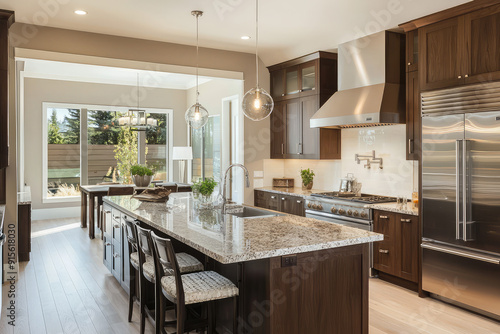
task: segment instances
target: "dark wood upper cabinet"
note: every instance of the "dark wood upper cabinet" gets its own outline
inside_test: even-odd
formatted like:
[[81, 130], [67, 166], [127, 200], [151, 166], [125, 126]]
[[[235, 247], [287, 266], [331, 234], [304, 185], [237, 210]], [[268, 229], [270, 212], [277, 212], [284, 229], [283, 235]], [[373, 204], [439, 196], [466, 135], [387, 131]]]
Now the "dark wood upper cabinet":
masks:
[[14, 12], [5, 10], [0, 10], [0, 168], [5, 168], [9, 166], [9, 100], [8, 92], [9, 90], [9, 48], [8, 33], [10, 27], [14, 21]]
[[500, 30], [500, 4], [493, 4], [488, 7], [457, 16], [435, 23], [424, 26], [418, 29], [419, 39], [419, 56], [420, 86], [421, 90], [429, 90], [452, 87], [468, 84], [500, 80]]
[[465, 83], [472, 83], [499, 80], [500, 76], [500, 5], [490, 7], [465, 15], [464, 22], [464, 32], [466, 51], [465, 65], [466, 67], [464, 73]]
[[284, 115], [285, 101], [275, 102], [274, 109], [270, 116], [271, 128], [272, 130], [270, 134], [271, 138], [271, 159], [280, 159], [284, 158], [285, 146], [284, 138], [285, 134], [285, 124]]
[[271, 115], [271, 159], [340, 159], [340, 129], [324, 129], [310, 128], [310, 119], [324, 102], [337, 90], [337, 55], [332, 53], [318, 52], [312, 54], [269, 67], [271, 79], [271, 95], [275, 101], [275, 109]]
[[464, 83], [463, 70], [462, 64], [463, 52], [462, 41], [463, 43], [463, 17], [457, 17], [437, 23], [419, 29], [419, 62], [420, 84], [422, 90], [430, 90], [460, 85]]
[[407, 135], [407, 160], [419, 160], [421, 148], [421, 125], [420, 102], [420, 93], [418, 71], [407, 72], [406, 95], [406, 116], [407, 124], [406, 122], [407, 129], [406, 133]]
[[406, 72], [418, 71], [418, 59], [419, 47], [418, 34], [418, 30], [414, 30], [406, 33]]

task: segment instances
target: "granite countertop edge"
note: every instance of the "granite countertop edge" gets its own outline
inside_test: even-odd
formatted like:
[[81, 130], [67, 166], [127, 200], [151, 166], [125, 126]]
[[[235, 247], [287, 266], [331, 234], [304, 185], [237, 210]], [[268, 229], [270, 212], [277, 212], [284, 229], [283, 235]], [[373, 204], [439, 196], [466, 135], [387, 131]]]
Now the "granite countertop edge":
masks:
[[255, 188], [254, 190], [270, 192], [280, 194], [288, 195], [292, 195], [304, 198], [305, 198], [312, 195], [310, 194], [328, 192], [327, 190], [313, 189], [309, 190], [305, 190], [299, 187], [290, 188], [270, 187], [258, 187], [260, 188]]
[[[416, 216], [420, 216], [418, 210], [413, 210], [408, 208], [404, 209], [399, 208], [395, 207], [398, 205], [395, 203], [381, 203], [377, 204], [370, 204], [366, 206], [372, 209], [403, 214]], [[407, 204], [411, 206], [411, 203]]]
[[104, 197], [103, 201], [115, 207], [119, 207], [121, 211], [122, 211], [131, 217], [147, 224], [195, 249], [223, 264], [229, 264], [275, 257], [322, 250], [330, 249], [361, 244], [383, 240], [383, 235], [379, 234], [375, 234], [370, 236], [363, 236], [323, 243], [270, 250], [227, 256], [223, 256], [207, 248], [201, 246], [184, 237], [153, 222], [137, 214], [132, 212], [125, 208]]

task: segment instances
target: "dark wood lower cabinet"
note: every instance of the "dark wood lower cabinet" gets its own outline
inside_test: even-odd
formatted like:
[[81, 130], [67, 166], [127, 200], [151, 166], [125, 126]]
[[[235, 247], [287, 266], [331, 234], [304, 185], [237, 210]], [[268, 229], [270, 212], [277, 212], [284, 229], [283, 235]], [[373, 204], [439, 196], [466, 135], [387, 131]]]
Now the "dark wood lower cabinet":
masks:
[[19, 258], [19, 262], [30, 261], [31, 243], [31, 204], [18, 204], [18, 226]]
[[305, 212], [304, 199], [299, 196], [286, 195], [277, 193], [260, 190], [254, 190], [254, 202], [255, 206], [260, 207], [271, 210], [301, 216], [305, 216]]
[[383, 273], [414, 283], [418, 283], [418, 267], [419, 245], [419, 221], [418, 216], [406, 215], [389, 212], [375, 210], [374, 215], [374, 232], [380, 233], [384, 234], [384, 240], [380, 242], [374, 243], [373, 249], [374, 253], [374, 268]]

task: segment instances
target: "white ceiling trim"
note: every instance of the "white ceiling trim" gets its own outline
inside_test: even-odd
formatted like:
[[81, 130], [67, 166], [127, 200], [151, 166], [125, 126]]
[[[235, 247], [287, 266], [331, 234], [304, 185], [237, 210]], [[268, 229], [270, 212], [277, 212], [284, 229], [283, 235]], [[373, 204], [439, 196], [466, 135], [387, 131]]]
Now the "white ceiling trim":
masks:
[[[146, 62], [118, 59], [93, 56], [81, 55], [29, 49], [19, 48], [14, 48], [15, 60], [30, 59], [47, 60], [82, 64], [113, 67], [121, 68], [163, 72], [170, 73], [187, 74], [196, 75], [196, 68], [186, 66], [174, 65]], [[242, 72], [213, 69], [199, 68], [199, 76], [227, 79], [244, 80]]]

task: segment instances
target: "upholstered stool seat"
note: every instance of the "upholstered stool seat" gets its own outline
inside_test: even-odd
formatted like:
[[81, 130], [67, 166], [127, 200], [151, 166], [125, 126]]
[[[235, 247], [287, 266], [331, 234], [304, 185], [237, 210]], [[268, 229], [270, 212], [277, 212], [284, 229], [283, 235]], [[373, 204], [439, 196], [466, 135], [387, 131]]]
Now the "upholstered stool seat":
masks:
[[[238, 295], [238, 288], [227, 278], [213, 271], [204, 271], [195, 273], [185, 274], [181, 276], [184, 289], [185, 299], [185, 304], [192, 304], [228, 298], [233, 297]], [[161, 280], [162, 287], [165, 293], [169, 295], [172, 299], [176, 299], [176, 284], [174, 276], [164, 276]]]
[[[176, 255], [179, 267], [181, 273], [191, 273], [204, 270], [203, 264], [194, 257], [186, 253], [177, 253]], [[143, 274], [147, 276], [152, 280], [156, 279], [155, 278], [155, 267], [154, 262], [152, 256], [146, 256], [146, 261], [143, 265]], [[166, 275], [173, 275], [172, 270], [167, 268], [164, 265], [164, 271]]]

